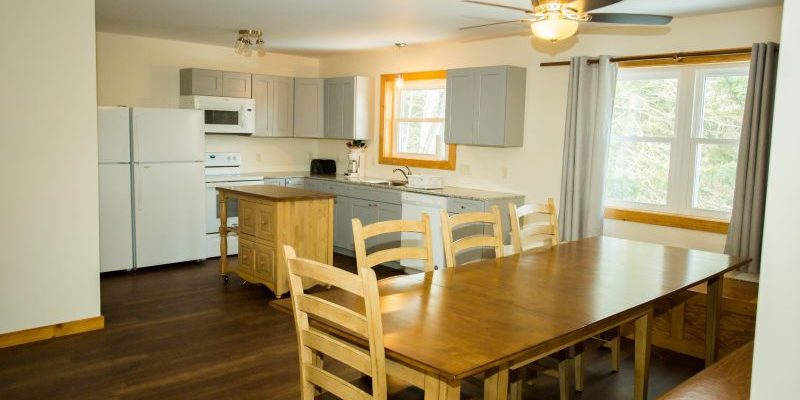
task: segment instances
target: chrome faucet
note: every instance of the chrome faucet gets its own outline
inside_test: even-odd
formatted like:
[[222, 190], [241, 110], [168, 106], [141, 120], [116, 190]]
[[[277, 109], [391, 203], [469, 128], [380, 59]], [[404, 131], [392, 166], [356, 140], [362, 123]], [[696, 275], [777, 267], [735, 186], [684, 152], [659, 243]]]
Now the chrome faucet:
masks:
[[402, 166], [407, 170], [405, 171], [399, 168], [395, 168], [392, 173], [396, 172], [400, 172], [404, 177], [407, 183], [408, 181], [408, 176], [413, 174], [408, 166]]

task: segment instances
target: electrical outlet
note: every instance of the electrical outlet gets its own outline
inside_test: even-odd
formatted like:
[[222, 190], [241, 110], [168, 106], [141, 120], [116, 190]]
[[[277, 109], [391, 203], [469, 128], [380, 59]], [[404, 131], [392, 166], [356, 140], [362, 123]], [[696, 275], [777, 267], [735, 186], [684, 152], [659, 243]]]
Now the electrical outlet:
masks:
[[508, 168], [507, 166], [503, 166], [501, 169], [501, 175], [504, 180], [508, 178]]
[[256, 162], [260, 162], [262, 161], [262, 157], [261, 153], [256, 153]]
[[469, 164], [461, 164], [459, 168], [462, 174], [465, 175], [470, 175], [471, 171], [471, 168]]

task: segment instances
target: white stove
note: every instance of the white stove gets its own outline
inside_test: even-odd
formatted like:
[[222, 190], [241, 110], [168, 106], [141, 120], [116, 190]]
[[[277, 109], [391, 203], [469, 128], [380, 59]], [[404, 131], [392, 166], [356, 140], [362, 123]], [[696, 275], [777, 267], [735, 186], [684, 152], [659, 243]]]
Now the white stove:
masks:
[[[210, 152], [205, 154], [206, 209], [206, 219], [207, 257], [220, 257], [219, 214], [219, 200], [216, 188], [222, 186], [236, 186], [263, 185], [264, 177], [257, 174], [242, 174], [240, 170], [241, 166], [241, 153], [227, 152]], [[230, 226], [238, 224], [238, 201], [229, 199], [227, 205], [227, 224]], [[238, 254], [238, 239], [234, 234], [228, 233], [228, 255]]]

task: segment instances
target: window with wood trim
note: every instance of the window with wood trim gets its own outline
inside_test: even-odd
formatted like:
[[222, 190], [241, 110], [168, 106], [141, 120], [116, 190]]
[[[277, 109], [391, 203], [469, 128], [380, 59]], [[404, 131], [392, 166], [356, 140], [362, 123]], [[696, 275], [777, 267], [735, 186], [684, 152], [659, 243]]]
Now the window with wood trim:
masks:
[[748, 65], [744, 63], [715, 64], [621, 69], [618, 78], [609, 146], [605, 193], [607, 206], [629, 209], [712, 218], [729, 219], [732, 206], [740, 136], [748, 78]]
[[455, 170], [456, 146], [444, 144], [446, 97], [446, 71], [427, 71], [410, 73], [381, 75], [381, 94], [379, 160], [381, 164], [417, 166], [418, 167]]

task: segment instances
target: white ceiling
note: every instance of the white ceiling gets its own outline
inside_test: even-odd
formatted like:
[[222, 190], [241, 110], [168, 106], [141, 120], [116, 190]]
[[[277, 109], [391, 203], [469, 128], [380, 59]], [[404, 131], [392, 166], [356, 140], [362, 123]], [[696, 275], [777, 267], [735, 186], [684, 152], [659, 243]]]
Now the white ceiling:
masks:
[[[452, 39], [495, 36], [506, 31], [518, 31], [520, 26], [512, 24], [459, 32], [458, 27], [525, 17], [516, 11], [465, 3], [458, 0], [96, 0], [96, 26], [98, 31], [129, 34], [221, 45], [233, 45], [238, 29], [258, 29], [264, 31], [267, 47], [272, 51], [300, 54], [317, 55], [336, 52], [390, 47], [397, 41], [412, 44]], [[782, 0], [626, 0], [596, 11], [658, 14], [682, 16], [781, 4]], [[519, 7], [530, 7], [530, 0], [486, 0]]]

